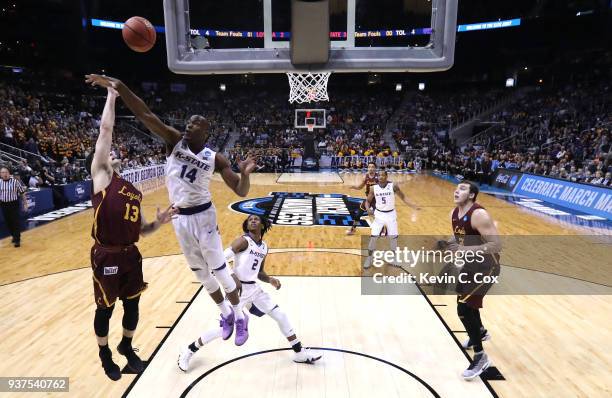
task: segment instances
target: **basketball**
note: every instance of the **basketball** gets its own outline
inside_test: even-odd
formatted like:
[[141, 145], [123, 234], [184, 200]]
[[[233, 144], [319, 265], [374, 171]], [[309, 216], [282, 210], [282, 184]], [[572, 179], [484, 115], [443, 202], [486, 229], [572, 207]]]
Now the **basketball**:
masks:
[[130, 18], [126, 21], [122, 30], [122, 35], [125, 42], [130, 49], [137, 52], [147, 52], [155, 45], [156, 37], [156, 32], [154, 27], [146, 18], [135, 16]]

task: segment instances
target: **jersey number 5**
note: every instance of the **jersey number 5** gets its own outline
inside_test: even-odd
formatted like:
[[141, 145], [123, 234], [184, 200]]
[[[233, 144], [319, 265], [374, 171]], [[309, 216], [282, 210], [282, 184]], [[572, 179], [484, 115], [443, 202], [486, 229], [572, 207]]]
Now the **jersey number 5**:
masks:
[[189, 179], [190, 183], [194, 183], [195, 180], [197, 176], [197, 168], [192, 168], [188, 173], [187, 170], [188, 166], [187, 165], [183, 165], [180, 177]]
[[[124, 220], [128, 220], [134, 222], [138, 221], [139, 213], [139, 208], [136, 206], [126, 203], [126, 211], [124, 216]], [[131, 216], [130, 214], [131, 211]]]
[[383, 195], [381, 198], [382, 204], [386, 204], [386, 199]]

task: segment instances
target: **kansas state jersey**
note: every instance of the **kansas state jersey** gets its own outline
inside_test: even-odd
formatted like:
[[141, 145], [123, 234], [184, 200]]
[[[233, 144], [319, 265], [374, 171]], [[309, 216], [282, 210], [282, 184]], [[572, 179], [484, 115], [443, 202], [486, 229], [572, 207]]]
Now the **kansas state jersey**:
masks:
[[240, 281], [256, 281], [262, 264], [268, 252], [267, 244], [263, 241], [258, 245], [249, 235], [243, 235], [249, 246], [243, 251], [235, 255], [234, 272]]
[[189, 148], [185, 141], [181, 140], [173, 149], [167, 159], [166, 168], [166, 182], [171, 202], [177, 207], [191, 207], [207, 203], [211, 201], [211, 196], [209, 188], [210, 181], [215, 168], [215, 152], [208, 148], [204, 148], [200, 153], [194, 154]]
[[391, 211], [395, 209], [395, 194], [393, 190], [393, 182], [387, 182], [386, 186], [382, 187], [378, 184], [373, 186], [374, 191], [374, 195], [376, 202], [376, 210], [387, 212]]

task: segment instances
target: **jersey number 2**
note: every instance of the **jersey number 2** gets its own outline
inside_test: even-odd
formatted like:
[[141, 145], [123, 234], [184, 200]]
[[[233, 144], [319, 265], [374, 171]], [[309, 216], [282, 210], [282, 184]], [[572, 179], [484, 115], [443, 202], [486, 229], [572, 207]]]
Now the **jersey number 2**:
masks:
[[254, 264], [253, 262], [252, 270], [256, 270], [256, 268], [258, 264], [258, 259], [255, 259]]
[[180, 177], [189, 179], [190, 183], [194, 183], [195, 180], [197, 176], [197, 168], [192, 168], [188, 173], [187, 170], [188, 166], [187, 165], [183, 165]]

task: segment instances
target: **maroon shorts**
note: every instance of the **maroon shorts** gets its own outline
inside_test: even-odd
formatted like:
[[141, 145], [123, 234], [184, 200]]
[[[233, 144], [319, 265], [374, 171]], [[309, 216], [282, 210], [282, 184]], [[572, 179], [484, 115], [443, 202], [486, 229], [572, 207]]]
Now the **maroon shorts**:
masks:
[[[483, 299], [484, 297], [493, 285], [492, 283], [482, 283], [482, 276], [496, 276], [500, 275], [500, 267], [498, 262], [492, 260], [486, 262], [476, 269], [469, 269], [469, 267], [464, 267], [464, 276], [465, 283], [458, 283], [456, 287], [457, 289], [458, 297], [457, 301], [464, 303], [473, 308], [477, 309], [483, 307]], [[475, 276], [477, 272], [480, 274], [480, 282], [476, 280]]]
[[135, 245], [124, 247], [105, 247], [95, 244], [91, 250], [91, 262], [93, 273], [93, 282], [96, 305], [101, 308], [106, 308], [112, 306], [117, 299], [129, 299], [137, 297], [147, 288], [147, 284], [143, 281], [142, 264], [142, 257], [138, 249]]

